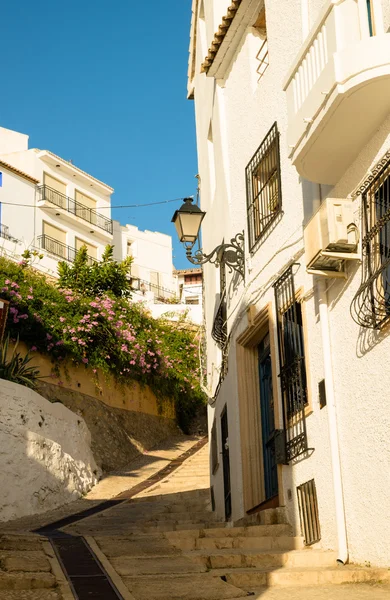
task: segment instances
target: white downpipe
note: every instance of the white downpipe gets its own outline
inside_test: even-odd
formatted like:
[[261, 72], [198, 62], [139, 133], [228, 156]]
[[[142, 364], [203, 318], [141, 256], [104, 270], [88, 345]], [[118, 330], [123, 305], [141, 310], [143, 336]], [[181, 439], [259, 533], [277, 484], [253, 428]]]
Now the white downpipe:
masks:
[[337, 423], [337, 416], [335, 403], [333, 374], [330, 341], [328, 307], [326, 282], [322, 279], [318, 277], [319, 303], [319, 308], [323, 349], [325, 384], [327, 403], [327, 409], [329, 428], [330, 444], [335, 502], [337, 535], [338, 539], [338, 562], [345, 564], [348, 562], [348, 550], [342, 480], [339, 443]]
[[302, 34], [302, 41], [305, 41], [309, 33], [309, 0], [301, 0], [301, 12]]

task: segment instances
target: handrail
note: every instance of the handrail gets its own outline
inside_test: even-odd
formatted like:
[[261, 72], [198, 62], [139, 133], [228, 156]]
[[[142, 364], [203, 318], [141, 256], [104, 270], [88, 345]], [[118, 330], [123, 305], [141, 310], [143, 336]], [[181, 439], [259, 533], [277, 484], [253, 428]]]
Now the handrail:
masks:
[[113, 222], [111, 218], [106, 217], [95, 210], [67, 196], [45, 184], [37, 186], [39, 200], [45, 200], [90, 223], [111, 234], [113, 233]]
[[[51, 237], [45, 234], [38, 237], [38, 241], [39, 247], [54, 255], [59, 257], [69, 262], [74, 262], [78, 251], [77, 249], [66, 245]], [[88, 263], [90, 266], [95, 263], [98, 262], [95, 258], [88, 255]]]

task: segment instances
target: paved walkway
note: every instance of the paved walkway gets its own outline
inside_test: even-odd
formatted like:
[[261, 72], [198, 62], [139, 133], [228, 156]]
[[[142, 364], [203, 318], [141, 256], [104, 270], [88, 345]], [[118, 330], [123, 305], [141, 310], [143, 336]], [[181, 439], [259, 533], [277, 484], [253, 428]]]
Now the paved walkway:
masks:
[[[130, 499], [99, 513], [64, 527], [62, 531], [73, 536], [83, 536], [124, 600], [219, 600], [252, 598], [256, 600], [390, 600], [390, 586], [381, 583], [304, 587], [302, 567], [288, 568], [292, 553], [301, 561], [303, 557], [316, 558], [315, 552], [302, 549], [301, 539], [292, 537], [291, 526], [282, 522], [249, 527], [228, 528], [216, 518], [210, 507], [208, 446], [204, 446], [173, 471]], [[70, 600], [74, 597], [48, 542], [26, 532], [115, 497], [155, 474], [197, 442], [197, 438], [178, 438], [174, 444], [159, 448], [134, 463], [125, 472], [107, 477], [84, 499], [51, 513], [2, 525], [0, 529], [0, 600]], [[297, 585], [277, 587], [262, 587], [253, 583], [265, 576], [284, 576], [296, 579]], [[346, 578], [353, 568], [313, 566], [311, 572], [333, 572]], [[375, 579], [376, 571], [364, 569], [357, 575]], [[319, 553], [320, 564], [330, 560]], [[5, 589], [10, 581], [14, 589]], [[29, 588], [24, 582], [32, 582]]]

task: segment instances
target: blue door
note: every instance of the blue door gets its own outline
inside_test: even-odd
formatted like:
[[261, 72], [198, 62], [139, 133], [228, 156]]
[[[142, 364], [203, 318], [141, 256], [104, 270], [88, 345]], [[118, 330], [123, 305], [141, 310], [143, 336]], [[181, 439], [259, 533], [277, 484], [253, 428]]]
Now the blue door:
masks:
[[259, 379], [260, 387], [261, 425], [262, 433], [262, 443], [264, 471], [266, 501], [270, 500], [278, 495], [278, 489], [277, 466], [275, 460], [275, 450], [274, 443], [275, 429], [274, 406], [272, 379], [272, 366], [270, 348], [269, 332], [258, 346]]

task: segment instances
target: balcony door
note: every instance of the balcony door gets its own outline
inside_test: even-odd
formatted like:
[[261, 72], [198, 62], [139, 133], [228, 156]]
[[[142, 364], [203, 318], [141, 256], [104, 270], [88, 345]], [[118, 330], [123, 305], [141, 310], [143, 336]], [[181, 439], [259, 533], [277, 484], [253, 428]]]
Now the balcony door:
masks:
[[43, 234], [41, 238], [41, 247], [47, 251], [55, 255], [64, 259], [67, 259], [66, 232], [46, 222], [43, 222]]
[[96, 201], [78, 190], [76, 190], [75, 195], [75, 215], [91, 223], [96, 225], [97, 223], [96, 205], [97, 205]]
[[66, 184], [46, 173], [44, 173], [45, 194], [44, 198], [59, 207], [66, 209]]

